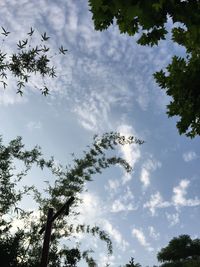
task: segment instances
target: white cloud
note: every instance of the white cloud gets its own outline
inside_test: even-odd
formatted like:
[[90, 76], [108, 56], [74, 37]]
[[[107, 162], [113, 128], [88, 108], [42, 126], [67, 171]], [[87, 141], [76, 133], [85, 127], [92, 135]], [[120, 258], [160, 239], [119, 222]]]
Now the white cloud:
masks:
[[9, 231], [13, 234], [20, 229], [29, 231], [30, 230], [30, 226], [32, 221], [38, 221], [40, 217], [40, 212], [37, 210], [33, 210], [32, 213], [28, 214], [30, 215], [24, 218], [11, 217], [11, 216], [7, 214], [2, 216], [6, 221], [11, 221], [11, 227]]
[[181, 207], [190, 207], [199, 206], [200, 204], [200, 200], [197, 196], [194, 198], [186, 198], [187, 193], [187, 189], [190, 183], [190, 181], [186, 179], [184, 179], [180, 181], [179, 185], [173, 188], [173, 194], [170, 201], [164, 201], [162, 196], [161, 196], [160, 192], [156, 192], [156, 193], [151, 195], [150, 200], [145, 203], [144, 203], [143, 207], [149, 209], [153, 217], [156, 213], [156, 209], [170, 207], [172, 206], [178, 209]]
[[137, 75], [134, 80], [135, 82], [136, 88], [140, 89], [137, 91], [139, 91], [136, 97], [136, 99], [139, 105], [142, 110], [146, 111], [148, 107], [150, 101], [148, 83], [149, 81], [150, 84], [150, 78], [149, 80], [148, 78], [148, 82], [143, 79], [140, 75]]
[[86, 224], [90, 223], [95, 225], [95, 223], [99, 221], [101, 217], [105, 215], [106, 211], [106, 207], [104, 207], [102, 206], [99, 198], [96, 194], [92, 193], [84, 192], [86, 193], [81, 194], [82, 203], [77, 207], [77, 211], [81, 213], [79, 215], [77, 218], [77, 222], [82, 224], [86, 223]]
[[[125, 145], [120, 147], [122, 153], [125, 160], [133, 167], [134, 167], [136, 163], [139, 159], [141, 157], [140, 148], [139, 150], [139, 145], [135, 144], [131, 144], [133, 145]], [[118, 127], [118, 131], [123, 135], [126, 136], [135, 136], [135, 131], [131, 125], [130, 125], [125, 124]]]
[[142, 246], [149, 251], [153, 251], [154, 250], [151, 246], [150, 243], [148, 243], [144, 234], [142, 230], [141, 229], [133, 228], [132, 233], [133, 237], [137, 237], [136, 238], [140, 244]]
[[63, 8], [61, 4], [60, 7], [58, 3], [54, 4], [53, 2], [49, 7], [48, 12], [50, 20], [50, 23], [52, 27], [55, 31], [59, 33], [62, 32], [64, 27], [66, 27], [65, 23], [66, 19], [66, 15], [64, 11], [63, 13]]
[[129, 186], [127, 186], [124, 192], [123, 196], [123, 200], [126, 201], [133, 200], [134, 198], [134, 196]]
[[161, 163], [158, 161], [152, 158], [152, 155], [151, 158], [146, 161], [143, 165], [141, 171], [140, 179], [143, 184], [144, 188], [147, 188], [150, 184], [150, 178], [151, 172], [156, 170], [156, 169], [161, 167]]
[[116, 199], [113, 203], [111, 209], [112, 212], [118, 212], [126, 210], [126, 209], [125, 205], [120, 201], [122, 200]]
[[190, 152], [186, 152], [183, 154], [183, 158], [185, 162], [189, 162], [197, 158], [197, 156], [195, 152], [193, 151], [188, 151]]
[[[91, 106], [85, 103], [83, 103], [82, 106], [77, 106], [74, 108], [74, 112], [78, 115], [80, 124], [81, 124], [83, 128], [90, 131], [97, 132], [100, 125], [98, 123], [98, 109], [94, 106], [94, 102], [92, 106]], [[91, 102], [92, 104], [92, 101]]]
[[179, 223], [180, 219], [179, 217], [179, 213], [177, 213], [171, 214], [166, 212], [166, 217], [171, 227], [172, 226], [173, 226]]
[[123, 176], [122, 177], [122, 183], [123, 185], [129, 182], [132, 178], [132, 174], [130, 173], [124, 172]]
[[181, 180], [178, 186], [173, 188], [173, 191], [174, 195], [172, 197], [172, 201], [175, 207], [177, 208], [183, 206], [196, 206], [200, 205], [200, 199], [198, 199], [198, 197], [193, 198], [195, 199], [186, 199], [185, 197], [187, 194], [187, 189], [190, 184], [190, 181], [186, 179], [182, 179], [184, 180]]
[[129, 247], [129, 243], [123, 238], [121, 233], [115, 228], [113, 226], [109, 221], [105, 219], [104, 221], [103, 219], [103, 228], [106, 230], [113, 240], [115, 240], [116, 243], [118, 247], [124, 251]]
[[126, 204], [121, 201], [123, 200], [117, 199], [113, 202], [111, 209], [112, 212], [130, 211], [136, 210], [138, 208], [131, 203], [128, 203]]
[[116, 257], [114, 255], [108, 256], [101, 253], [100, 253], [99, 257], [98, 266], [106, 266], [106, 264], [109, 264], [109, 266], [116, 266]]
[[9, 78], [9, 83], [7, 88], [4, 91], [1, 84], [0, 85], [0, 105], [5, 106], [16, 104], [25, 103], [27, 100], [26, 96], [21, 97], [19, 94], [16, 94], [16, 90], [12, 89], [15, 88], [16, 88], [16, 84], [11, 80]]
[[156, 232], [155, 228], [153, 226], [149, 226], [148, 228], [150, 237], [151, 237], [155, 240], [158, 240], [160, 237], [160, 233]]
[[109, 179], [108, 181], [108, 185], [105, 186], [105, 189], [110, 191], [110, 193], [117, 193], [118, 189], [119, 189], [120, 185], [121, 184], [119, 179]]
[[123, 193], [122, 191], [122, 193], [121, 196], [114, 200], [111, 207], [111, 211], [115, 213], [117, 212], [126, 211], [126, 212], [136, 210], [138, 209], [138, 204], [137, 206], [134, 202], [134, 198], [133, 194], [130, 189], [131, 188], [127, 186]]
[[43, 128], [42, 127], [42, 123], [39, 121], [32, 121], [28, 122], [27, 126], [28, 130], [32, 131], [35, 130]]
[[149, 186], [150, 184], [150, 172], [144, 167], [142, 167], [142, 169], [140, 179], [143, 184], [145, 188]]
[[[140, 149], [138, 144], [133, 144], [129, 145], [125, 145], [120, 147], [120, 150], [122, 154], [122, 156], [131, 166], [134, 169], [135, 164], [137, 163], [141, 156], [141, 154]], [[133, 136], [137, 137], [135, 131], [132, 126], [125, 124], [123, 124], [118, 127], [117, 131], [121, 133], [122, 135], [127, 136]], [[124, 172], [124, 174], [122, 178], [122, 184], [126, 184], [128, 182], [132, 179], [132, 175], [129, 173]]]
[[[109, 112], [112, 105], [114, 105], [115, 101], [115, 97], [113, 97], [109, 94], [102, 90], [98, 92], [98, 88], [96, 91], [85, 91], [85, 97], [79, 100], [77, 104], [74, 105], [73, 110], [78, 116], [79, 123], [87, 130], [97, 133], [96, 132], [102, 131], [105, 127], [109, 129], [110, 127], [109, 116]], [[79, 98], [78, 94], [75, 97]]]
[[72, 109], [74, 113], [78, 116], [78, 120], [82, 127], [87, 130], [95, 132], [99, 132], [107, 130], [113, 130], [113, 126], [110, 119], [112, 108], [119, 107], [126, 103], [127, 103], [127, 95], [129, 95], [126, 83], [120, 81], [116, 74], [114, 73], [112, 69], [100, 63], [93, 62], [91, 59], [84, 58], [76, 63], [77, 72], [83, 73], [78, 77], [74, 77], [73, 82], [74, 93], [69, 97], [72, 104]]
[[188, 187], [190, 182], [189, 181], [189, 180], [184, 179], [186, 180], [181, 180], [181, 181], [178, 186], [173, 188], [173, 192], [174, 194], [172, 198], [173, 202], [175, 205], [176, 206], [184, 206], [186, 203], [185, 195], [187, 194], [187, 191], [186, 191]]
[[160, 192], [156, 192], [156, 193], [151, 195], [150, 200], [143, 205], [144, 208], [148, 208], [150, 211], [153, 217], [156, 213], [156, 209], [161, 208], [169, 207], [170, 205], [170, 203], [163, 200], [162, 196], [161, 196]]

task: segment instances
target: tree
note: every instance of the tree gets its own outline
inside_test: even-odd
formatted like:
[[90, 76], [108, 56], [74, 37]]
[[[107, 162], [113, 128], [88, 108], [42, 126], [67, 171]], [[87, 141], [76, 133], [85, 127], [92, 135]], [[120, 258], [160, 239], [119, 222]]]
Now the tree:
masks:
[[138, 263], [134, 263], [134, 259], [132, 256], [131, 259], [128, 264], [127, 264], [123, 267], [140, 267], [142, 266]]
[[162, 0], [146, 1], [137, 0], [133, 1], [113, 0], [109, 1], [103, 0], [89, 0], [89, 4], [93, 16], [92, 16], [96, 30], [106, 30], [115, 20], [121, 33], [125, 33], [131, 36], [137, 33], [141, 35], [137, 42], [141, 45], [157, 45], [160, 40], [164, 40], [169, 31], [166, 25], [169, 16], [174, 24], [171, 31], [172, 41], [184, 47], [186, 51], [186, 57], [182, 57], [174, 56], [171, 63], [164, 70], [154, 73], [154, 78], [161, 88], [166, 90], [167, 94], [173, 98], [167, 108], [167, 113], [169, 117], [177, 115], [181, 118], [176, 124], [180, 134], [185, 134], [191, 138], [200, 134], [200, 92], [199, 88], [200, 80], [200, 51], [199, 47], [200, 39], [200, 2], [197, 0], [191, 0], [183, 1], [179, 0], [175, 1]]
[[200, 239], [194, 239], [192, 240], [189, 235], [181, 235], [178, 237], [176, 237], [172, 239], [166, 247], [161, 249], [157, 256], [158, 260], [159, 261], [164, 263], [160, 266], [163, 267], [195, 267], [200, 266]]
[[[0, 244], [0, 262], [6, 263], [3, 267], [34, 267], [39, 266], [41, 252], [42, 240], [39, 231], [46, 221], [46, 217], [47, 211], [50, 206], [57, 210], [63, 205], [67, 198], [74, 196], [75, 200], [70, 215], [74, 222], [78, 213], [73, 209], [81, 202], [81, 197], [80, 193], [84, 190], [85, 183], [92, 180], [92, 176], [113, 165], [121, 165], [127, 172], [131, 172], [131, 167], [123, 158], [114, 156], [106, 157], [106, 150], [112, 150], [118, 145], [122, 145], [136, 143], [140, 145], [144, 142], [133, 137], [125, 137], [117, 133], [105, 133], [101, 138], [95, 135], [93, 143], [84, 154], [82, 159], [73, 158], [74, 166], [68, 166], [64, 167], [55, 162], [53, 158], [49, 160], [44, 159], [41, 152], [41, 149], [37, 146], [30, 150], [26, 150], [20, 137], [13, 140], [7, 145], [3, 145], [2, 139], [0, 139]], [[49, 266], [77, 266], [77, 264], [82, 258], [86, 260], [88, 266], [97, 266], [94, 260], [91, 256], [91, 250], [81, 251], [78, 245], [70, 248], [60, 242], [64, 238], [69, 238], [76, 233], [81, 232], [88, 234], [96, 235], [107, 244], [108, 253], [112, 253], [112, 243], [107, 233], [102, 230], [97, 226], [73, 224], [63, 215], [60, 219], [54, 222], [53, 227], [49, 259]], [[52, 173], [55, 178], [54, 183], [50, 184], [47, 180], [47, 186], [44, 191], [40, 191], [33, 185], [29, 186], [21, 184], [26, 184], [25, 178], [33, 166], [43, 169], [47, 169]], [[21, 204], [23, 200], [29, 194], [35, 201], [35, 210], [24, 210]], [[20, 222], [22, 226], [13, 232], [13, 224], [16, 220]], [[18, 171], [17, 166], [23, 167]]]
[[[31, 75], [37, 75], [41, 76], [43, 81], [40, 89], [43, 95], [49, 94], [49, 89], [46, 83], [45, 78], [49, 77], [52, 78], [56, 77], [56, 68], [52, 64], [52, 60], [53, 55], [50, 54], [50, 47], [47, 41], [51, 38], [45, 33], [40, 35], [40, 41], [37, 45], [33, 45], [35, 37], [37, 43], [38, 38], [35, 34], [35, 30], [31, 28], [29, 32], [25, 36], [24, 40], [19, 40], [18, 44], [16, 45], [17, 49], [11, 55], [4, 51], [6, 49], [4, 46], [11, 34], [9, 31], [2, 27], [2, 33], [1, 31], [2, 39], [2, 45], [0, 51], [0, 82], [4, 89], [8, 86], [7, 81], [10, 76], [16, 79], [17, 87], [17, 93], [22, 95], [24, 90], [25, 85], [30, 81]], [[59, 54], [64, 55], [67, 51], [67, 49], [64, 49], [62, 45], [59, 49]], [[55, 52], [54, 56], [58, 54]]]

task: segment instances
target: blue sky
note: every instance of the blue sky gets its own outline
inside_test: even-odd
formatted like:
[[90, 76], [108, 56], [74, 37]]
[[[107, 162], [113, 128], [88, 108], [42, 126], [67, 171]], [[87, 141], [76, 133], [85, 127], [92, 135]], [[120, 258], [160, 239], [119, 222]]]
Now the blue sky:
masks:
[[[199, 136], [192, 140], [178, 134], [176, 127], [177, 118], [169, 119], [165, 113], [166, 105], [170, 100], [165, 94], [155, 83], [152, 77], [152, 73], [166, 66], [173, 54], [183, 55], [184, 50], [168, 40], [160, 42], [158, 47], [143, 47], [136, 44], [137, 36], [131, 37], [120, 35], [117, 27], [113, 26], [103, 32], [94, 31], [87, 1], [80, 0], [56, 1], [33, 0], [9, 1], [2, 0], [0, 4], [1, 25], [12, 32], [13, 38], [11, 43], [5, 43], [6, 49], [12, 49], [14, 44], [28, 32], [31, 26], [41, 33], [45, 31], [51, 36], [50, 44], [55, 50], [60, 43], [69, 50], [65, 57], [55, 56], [53, 60], [58, 69], [56, 80], [47, 81], [51, 90], [51, 95], [45, 98], [33, 87], [39, 85], [40, 81], [33, 77], [30, 85], [22, 98], [16, 94], [15, 83], [11, 80], [7, 89], [0, 91], [0, 117], [1, 133], [5, 142], [18, 135], [22, 136], [25, 144], [30, 148], [36, 144], [40, 145], [46, 158], [52, 155], [60, 162], [66, 164], [71, 161], [71, 153], [81, 156], [83, 151], [92, 140], [93, 135], [111, 131], [119, 131], [124, 134], [131, 134], [146, 141], [142, 146], [125, 147], [115, 152], [125, 157], [133, 167], [133, 173], [127, 177], [120, 168], [112, 168], [103, 172], [101, 176], [94, 177], [94, 181], [87, 185], [88, 191], [83, 194], [82, 212], [79, 221], [99, 225], [110, 234], [114, 245], [114, 254], [106, 260], [106, 247], [102, 242], [91, 237], [85, 237], [81, 235], [76, 238], [85, 246], [92, 247], [96, 252], [95, 256], [99, 263], [103, 267], [107, 260], [113, 266], [127, 263], [131, 256], [144, 266], [156, 264], [156, 255], [158, 250], [166, 245], [172, 237], [182, 234], [189, 234], [194, 238], [198, 236], [198, 229], [200, 217], [200, 205]], [[32, 175], [29, 181], [42, 187], [45, 186], [42, 179]], [[167, 27], [171, 27], [170, 20]]]

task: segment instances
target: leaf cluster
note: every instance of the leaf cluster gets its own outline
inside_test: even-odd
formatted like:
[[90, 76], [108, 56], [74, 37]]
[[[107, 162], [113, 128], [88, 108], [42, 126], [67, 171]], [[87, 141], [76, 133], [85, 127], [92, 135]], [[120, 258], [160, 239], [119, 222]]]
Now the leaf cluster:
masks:
[[[10, 55], [4, 52], [3, 46], [10, 36], [11, 33], [6, 30], [2, 27], [3, 32], [1, 33], [3, 36], [2, 42], [2, 46], [0, 50], [0, 83], [3, 85], [4, 89], [8, 86], [7, 82], [10, 75], [17, 80], [17, 93], [23, 96], [24, 88], [30, 80], [31, 76], [37, 74], [42, 77], [43, 83], [41, 90], [42, 94], [46, 96], [49, 92], [49, 89], [46, 85], [45, 78], [49, 77], [52, 78], [56, 77], [56, 68], [52, 65], [51, 60], [52, 56], [50, 53], [50, 47], [48, 44], [48, 40], [51, 38], [47, 36], [46, 32], [40, 36], [40, 43], [36, 45], [32, 45], [35, 34], [35, 30], [31, 28], [30, 32], [28, 32], [24, 40], [19, 40], [19, 41], [16, 47], [16, 51]], [[64, 54], [68, 51], [61, 46], [59, 49], [59, 54]]]
[[136, 263], [135, 264], [134, 259], [132, 256], [128, 264], [127, 264], [123, 267], [140, 267], [142, 266], [138, 263]]

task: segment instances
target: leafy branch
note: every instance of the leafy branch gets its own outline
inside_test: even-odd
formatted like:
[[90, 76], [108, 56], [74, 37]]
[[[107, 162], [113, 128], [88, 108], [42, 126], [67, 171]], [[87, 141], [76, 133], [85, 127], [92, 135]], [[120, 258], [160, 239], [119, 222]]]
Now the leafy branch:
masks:
[[[111, 132], [100, 136], [95, 136], [92, 145], [88, 147], [81, 159], [73, 158], [74, 166], [68, 166], [64, 167], [57, 164], [53, 158], [47, 160], [43, 158], [40, 147], [36, 146], [30, 150], [26, 150], [21, 137], [12, 140], [7, 146], [3, 145], [2, 139], [0, 139], [0, 215], [2, 219], [0, 222], [0, 249], [12, 248], [14, 258], [10, 259], [10, 256], [5, 253], [6, 261], [16, 262], [15, 266], [26, 267], [39, 264], [39, 256], [41, 252], [42, 240], [39, 231], [45, 222], [47, 211], [50, 206], [57, 210], [60, 208], [69, 196], [75, 196], [75, 202], [71, 211], [72, 221], [75, 220], [78, 214], [74, 208], [79, 205], [81, 198], [81, 192], [83, 192], [86, 182], [91, 181], [94, 175], [113, 165], [121, 165], [127, 172], [131, 172], [131, 166], [123, 158], [112, 156], [108, 157], [106, 151], [115, 149], [117, 146], [130, 145], [134, 143], [140, 145], [144, 142], [131, 136], [127, 137], [115, 132]], [[81, 251], [74, 248], [67, 248], [61, 245], [60, 241], [64, 238], [70, 239], [73, 235], [80, 232], [97, 236], [107, 244], [108, 255], [112, 253], [112, 243], [108, 234], [97, 226], [81, 224], [69, 223], [69, 218], [63, 215], [53, 223], [53, 232], [51, 238], [51, 246], [49, 260], [49, 266], [62, 266], [61, 262], [65, 261], [67, 264], [79, 261], [81, 256], [87, 262], [88, 266], [96, 266], [95, 261], [90, 255], [90, 251]], [[25, 178], [33, 166], [36, 166], [42, 170], [47, 167], [56, 179], [53, 185], [47, 183], [47, 187], [44, 189], [45, 193], [40, 191], [33, 185], [19, 187], [19, 183]], [[23, 197], [30, 193], [37, 205], [37, 210], [27, 211], [23, 209], [21, 205]], [[16, 219], [21, 221], [22, 228], [17, 230], [14, 234], [11, 232], [12, 226], [12, 222]], [[24, 165], [24, 169], [17, 172], [16, 165], [16, 160], [21, 162], [20, 166]], [[27, 184], [24, 179], [23, 184]], [[68, 266], [77, 266], [75, 265], [65, 265]]]

